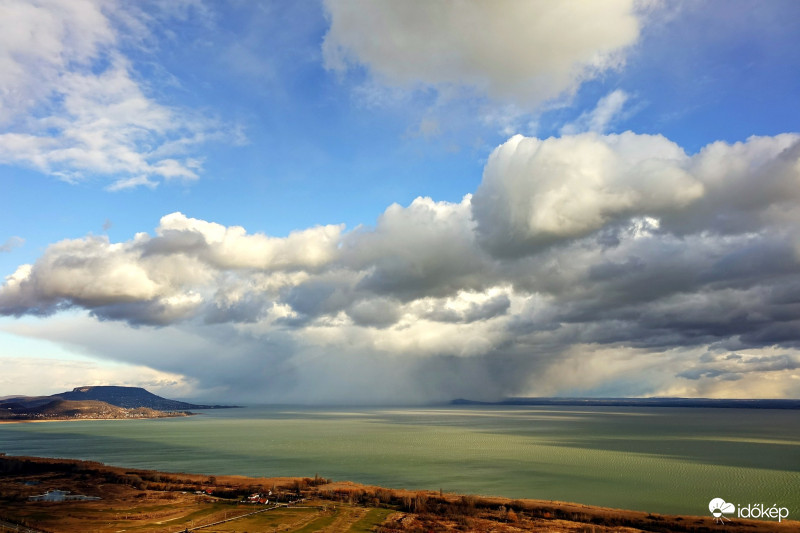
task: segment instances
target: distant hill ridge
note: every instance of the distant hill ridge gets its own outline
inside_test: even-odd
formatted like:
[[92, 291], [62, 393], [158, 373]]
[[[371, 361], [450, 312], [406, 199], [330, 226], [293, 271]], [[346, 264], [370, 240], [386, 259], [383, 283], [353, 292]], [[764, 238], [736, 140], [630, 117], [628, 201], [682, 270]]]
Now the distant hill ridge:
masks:
[[118, 407], [127, 409], [146, 408], [162, 411], [179, 411], [191, 409], [206, 409], [227, 408], [236, 406], [210, 405], [196, 404], [163, 398], [140, 387], [112, 386], [85, 386], [72, 389], [74, 390], [48, 396], [30, 397], [21, 396], [8, 398], [0, 402], [0, 406], [9, 407], [12, 402], [28, 408], [35, 408], [49, 403], [55, 400], [84, 401], [99, 401]]
[[531, 406], [595, 406], [604, 407], [608, 406], [637, 407], [688, 407], [711, 408], [740, 408], [763, 409], [800, 409], [800, 399], [723, 399], [652, 397], [648, 398], [578, 398], [556, 397], [512, 397], [496, 401], [481, 401], [466, 399], [456, 399], [450, 402], [453, 405], [508, 405]]

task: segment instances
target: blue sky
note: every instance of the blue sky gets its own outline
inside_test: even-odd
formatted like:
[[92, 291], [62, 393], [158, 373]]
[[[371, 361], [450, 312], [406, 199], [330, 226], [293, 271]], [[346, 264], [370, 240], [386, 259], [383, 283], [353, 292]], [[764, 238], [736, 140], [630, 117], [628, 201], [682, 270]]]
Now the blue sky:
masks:
[[[247, 401], [372, 402], [408, 403], [461, 396], [578, 395], [794, 396], [800, 394], [794, 297], [798, 268], [800, 75], [800, 6], [795, 2], [608, 2], [600, 6], [530, 2], [201, 2], [46, 2], [6, 1], [0, 21], [0, 273], [7, 278], [0, 290], [0, 393], [45, 393], [87, 384], [125, 383], [179, 396], [237, 396]], [[394, 376], [392, 386], [375, 386], [386, 375]]]

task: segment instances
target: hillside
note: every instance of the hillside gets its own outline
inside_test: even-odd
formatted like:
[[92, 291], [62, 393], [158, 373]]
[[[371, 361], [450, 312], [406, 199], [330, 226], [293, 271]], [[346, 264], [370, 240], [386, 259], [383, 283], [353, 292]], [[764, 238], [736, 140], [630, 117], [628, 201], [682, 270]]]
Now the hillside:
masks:
[[14, 408], [16, 406], [23, 408], [31, 408], [47, 404], [55, 398], [52, 396], [8, 396], [0, 399], [0, 409]]
[[73, 390], [48, 396], [40, 396], [30, 397], [22, 396], [8, 397], [0, 402], [0, 409], [7, 409], [13, 404], [17, 404], [29, 409], [40, 407], [48, 404], [54, 400], [83, 401], [100, 401], [117, 407], [129, 409], [146, 408], [164, 411], [178, 411], [190, 409], [211, 409], [233, 407], [233, 406], [195, 404], [164, 398], [154, 394], [141, 387], [103, 386], [86, 386], [73, 388]]
[[114, 406], [129, 408], [147, 407], [152, 409], [165, 410], [203, 409], [215, 407], [213, 406], [193, 404], [164, 398], [154, 394], [140, 387], [106, 386], [85, 386], [75, 388], [71, 391], [60, 393], [52, 396], [66, 400], [79, 401], [93, 400], [105, 402]]
[[157, 418], [179, 416], [186, 416], [191, 413], [183, 412], [166, 412], [143, 407], [137, 408], [124, 408], [111, 405], [105, 402], [92, 400], [78, 401], [56, 399], [44, 405], [29, 408], [16, 404], [3, 404], [0, 410], [0, 420], [11, 421], [34, 420], [64, 420], [87, 419], [120, 419], [143, 418]]

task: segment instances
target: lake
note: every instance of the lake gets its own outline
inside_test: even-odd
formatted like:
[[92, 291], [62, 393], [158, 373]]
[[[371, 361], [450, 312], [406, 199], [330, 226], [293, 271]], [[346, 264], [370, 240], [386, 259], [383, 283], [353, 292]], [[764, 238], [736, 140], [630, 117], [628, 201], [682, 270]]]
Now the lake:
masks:
[[800, 518], [800, 414], [796, 410], [614, 407], [453, 406], [402, 408], [320, 408], [272, 406], [205, 411], [194, 417], [145, 420], [87, 421], [0, 425], [0, 450], [8, 454], [87, 459], [120, 466], [167, 471], [258, 476], [319, 476], [398, 488], [443, 490], [464, 493], [566, 501], [655, 512], [706, 515], [708, 502], [716, 496], [738, 504], [761, 503], [789, 507], [791, 519]]

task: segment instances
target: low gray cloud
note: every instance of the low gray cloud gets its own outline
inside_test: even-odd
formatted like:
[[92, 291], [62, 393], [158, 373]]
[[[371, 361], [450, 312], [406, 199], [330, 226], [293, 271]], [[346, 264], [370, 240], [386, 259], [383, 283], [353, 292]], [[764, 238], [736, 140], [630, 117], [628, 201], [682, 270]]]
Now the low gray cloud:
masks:
[[773, 372], [792, 371], [800, 369], [800, 358], [796, 354], [792, 355], [785, 354], [777, 355], [743, 357], [738, 354], [731, 354], [724, 357], [712, 358], [678, 374], [677, 376], [692, 380], [698, 380], [705, 377], [710, 377], [730, 381], [737, 381], [756, 372]]
[[0, 244], [0, 252], [9, 252], [14, 249], [20, 247], [24, 244], [25, 240], [23, 238], [16, 236], [12, 236], [7, 239], [3, 244]]
[[[800, 346], [800, 193], [795, 185], [800, 177], [800, 136], [757, 137], [738, 144], [714, 143], [691, 157], [665, 137], [628, 134], [603, 136], [592, 133], [547, 140], [514, 137], [494, 151], [477, 191], [456, 204], [420, 197], [407, 206], [391, 205], [371, 227], [318, 226], [277, 238], [172, 213], [162, 218], [155, 232], [116, 243], [101, 235], [51, 244], [33, 264], [20, 266], [0, 288], [0, 314], [53, 316], [29, 334], [80, 347], [81, 351], [185, 375], [199, 390], [232, 391], [243, 397], [268, 400], [397, 402], [445, 400], [453, 396], [493, 397], [566, 392], [708, 395], [797, 395]], [[62, 319], [64, 309], [84, 310], [80, 332], [47, 328]], [[113, 340], [125, 338], [128, 348], [113, 350]]]
[[363, 326], [388, 327], [396, 323], [401, 315], [400, 304], [395, 300], [383, 298], [367, 298], [363, 300], [360, 300], [349, 306], [347, 313], [350, 318], [358, 325]]

